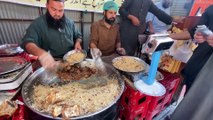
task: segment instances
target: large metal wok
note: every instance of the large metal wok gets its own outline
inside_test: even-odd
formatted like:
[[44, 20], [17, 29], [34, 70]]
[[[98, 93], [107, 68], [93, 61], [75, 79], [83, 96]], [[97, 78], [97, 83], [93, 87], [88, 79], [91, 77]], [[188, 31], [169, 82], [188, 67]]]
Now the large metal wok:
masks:
[[[58, 77], [56, 76], [52, 76], [48, 75], [51, 74], [44, 69], [45, 68], [40, 68], [31, 75], [24, 83], [22, 89], [22, 95], [25, 105], [32, 111], [29, 111], [38, 117], [33, 117], [36, 119], [51, 120], [55, 120], [62, 119], [62, 117], [59, 117], [53, 118], [51, 114], [38, 111], [32, 107], [33, 102], [34, 102], [32, 98], [34, 87], [34, 86], [42, 84], [47, 85], [60, 84], [67, 84], [65, 83], [60, 81]], [[109, 104], [109, 105], [102, 109], [94, 113], [89, 114], [81, 116], [73, 117], [69, 119], [77, 119], [92, 120], [109, 119], [113, 119], [111, 118], [105, 117], [104, 119], [103, 115], [104, 116], [116, 113], [117, 111], [118, 101], [122, 94], [124, 89], [124, 82], [121, 78], [119, 74], [111, 65], [104, 63], [106, 70], [107, 75], [112, 75], [116, 76], [120, 87], [121, 88], [120, 91], [119, 95], [115, 98], [116, 99]], [[83, 61], [84, 63], [85, 65], [85, 61]], [[114, 112], [114, 113], [111, 112], [115, 111]], [[85, 84], [84, 81], [83, 83]], [[80, 81], [81, 83], [81, 80]]]

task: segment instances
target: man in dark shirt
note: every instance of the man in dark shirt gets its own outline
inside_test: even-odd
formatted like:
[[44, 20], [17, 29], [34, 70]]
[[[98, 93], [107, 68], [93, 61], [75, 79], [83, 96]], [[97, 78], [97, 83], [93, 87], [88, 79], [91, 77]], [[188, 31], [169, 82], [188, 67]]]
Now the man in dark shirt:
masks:
[[[178, 106], [175, 110], [171, 117], [171, 120], [212, 120], [213, 118], [213, 104], [212, 100], [213, 96], [213, 89], [212, 84], [213, 86], [213, 79], [212, 81], [213, 76], [212, 71], [213, 73], [213, 54], [211, 54], [209, 58], [195, 79], [195, 80], [192, 86], [186, 95]], [[205, 40], [212, 48], [213, 46], [213, 35], [211, 35], [207, 37], [199, 33], [196, 33], [194, 37], [199, 41], [201, 42]], [[207, 11], [209, 10], [208, 8]]]
[[[209, 45], [208, 41], [204, 41], [206, 40], [206, 36], [204, 36], [200, 33], [196, 33], [194, 37], [194, 40], [199, 44], [198, 46], [193, 53], [192, 57], [189, 60], [184, 68], [182, 72], [183, 78], [184, 76], [184, 81], [187, 87], [187, 91], [190, 88], [194, 81], [194, 80], [204, 65], [211, 55], [213, 51], [213, 47]], [[198, 25], [206, 25], [212, 32], [213, 30], [213, 4], [206, 9], [206, 10], [202, 15], [202, 16]], [[192, 38], [195, 32], [195, 27], [194, 29], [190, 31]]]
[[151, 0], [125, 0], [121, 7], [120, 6], [119, 12], [121, 16], [120, 31], [121, 39], [121, 43], [124, 48], [126, 51], [127, 55], [129, 55], [133, 56], [135, 52], [136, 48], [138, 44], [138, 37], [139, 33], [143, 33], [145, 30], [146, 26], [146, 22], [145, 18], [146, 18], [148, 12], [150, 12], [154, 14], [160, 21], [162, 21], [167, 24], [171, 24], [173, 22], [171, 21], [181, 22], [181, 19], [174, 19], [170, 16], [161, 10], [157, 8]]
[[29, 26], [23, 39], [22, 40], [22, 48], [24, 48], [27, 52], [36, 56], [38, 56], [38, 59], [43, 67], [49, 68], [53, 68], [54, 67], [56, 62], [53, 58], [53, 57], [57, 58], [61, 58], [65, 55], [64, 54], [73, 49], [81, 49], [81, 39], [82, 37], [80, 33], [76, 28], [73, 21], [68, 19], [64, 14], [64, 0], [47, 0], [46, 6], [47, 10], [46, 14], [40, 17], [33, 21], [31, 25]]

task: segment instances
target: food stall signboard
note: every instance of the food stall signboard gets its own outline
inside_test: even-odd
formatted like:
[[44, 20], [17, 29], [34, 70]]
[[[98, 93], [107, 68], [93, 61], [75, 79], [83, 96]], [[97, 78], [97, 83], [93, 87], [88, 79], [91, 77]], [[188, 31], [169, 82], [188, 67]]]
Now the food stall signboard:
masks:
[[[106, 0], [65, 0], [65, 9], [72, 10], [84, 11], [97, 12], [102, 12], [103, 5], [105, 1], [108, 1]], [[0, 0], [0, 1], [9, 2], [20, 4], [34, 6], [41, 7], [45, 7], [46, 1], [47, 0]], [[119, 5], [117, 6], [121, 6], [121, 4], [122, 4], [124, 0], [113, 0]]]

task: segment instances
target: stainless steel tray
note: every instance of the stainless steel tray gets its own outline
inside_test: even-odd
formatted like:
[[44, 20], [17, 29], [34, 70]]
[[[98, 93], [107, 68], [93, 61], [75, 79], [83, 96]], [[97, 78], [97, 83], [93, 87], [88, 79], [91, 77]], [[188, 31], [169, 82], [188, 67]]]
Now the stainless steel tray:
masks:
[[2, 83], [0, 83], [0, 91], [5, 90], [12, 90], [18, 88], [22, 83], [29, 75], [30, 74], [32, 73], [32, 65], [30, 64], [28, 64], [24, 69], [22, 72], [23, 73], [21, 73], [15, 78], [13, 80], [11, 79], [13, 81]]
[[3, 83], [8, 83], [14, 81], [19, 78], [22, 74], [25, 74], [23, 73], [27, 71], [26, 70], [31, 64], [32, 63], [27, 63], [27, 64], [24, 68], [10, 73], [6, 74], [0, 75], [0, 84]]
[[22, 69], [25, 65], [26, 67], [27, 62], [24, 58], [16, 57], [4, 57], [0, 58], [0, 75], [6, 74]]

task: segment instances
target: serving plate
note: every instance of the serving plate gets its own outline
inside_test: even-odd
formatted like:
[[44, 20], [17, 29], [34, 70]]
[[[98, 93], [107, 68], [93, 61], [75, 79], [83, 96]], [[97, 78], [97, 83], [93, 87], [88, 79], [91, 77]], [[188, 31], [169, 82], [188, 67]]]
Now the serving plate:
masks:
[[69, 63], [72, 64], [79, 63], [83, 61], [86, 57], [87, 56], [87, 52], [84, 50], [77, 50], [79, 51], [75, 50], [72, 50], [68, 52], [64, 55], [63, 59], [64, 61]]
[[1, 57], [0, 60], [0, 75], [1, 75], [13, 72], [21, 69], [25, 66], [26, 66], [27, 62], [24, 58], [16, 57]]
[[146, 63], [142, 60], [140, 58], [129, 56], [119, 56], [121, 57], [117, 57], [112, 60], [112, 65], [117, 69], [124, 72], [136, 73], [144, 71], [146, 67]]

